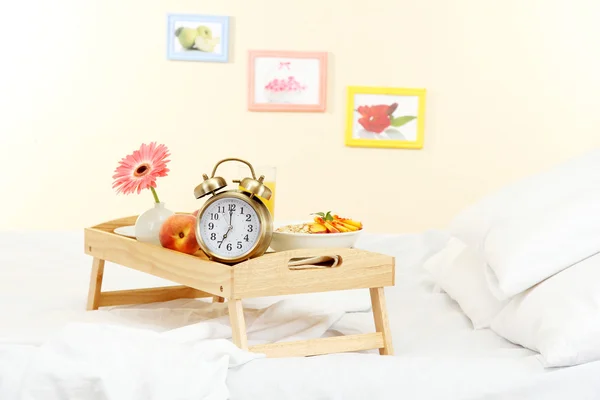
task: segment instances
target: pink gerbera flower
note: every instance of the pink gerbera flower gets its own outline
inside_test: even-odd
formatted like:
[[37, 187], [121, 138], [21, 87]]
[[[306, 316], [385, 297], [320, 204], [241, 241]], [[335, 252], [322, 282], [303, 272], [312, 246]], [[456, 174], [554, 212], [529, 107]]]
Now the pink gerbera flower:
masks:
[[160, 202], [155, 190], [157, 177], [165, 177], [170, 170], [165, 166], [170, 160], [165, 159], [170, 155], [168, 148], [164, 145], [153, 142], [148, 145], [143, 143], [139, 150], [135, 150], [132, 154], [128, 155], [120, 161], [113, 177], [115, 180], [112, 187], [117, 189], [117, 193], [130, 194], [137, 192], [138, 194], [145, 189], [151, 189], [156, 202]]

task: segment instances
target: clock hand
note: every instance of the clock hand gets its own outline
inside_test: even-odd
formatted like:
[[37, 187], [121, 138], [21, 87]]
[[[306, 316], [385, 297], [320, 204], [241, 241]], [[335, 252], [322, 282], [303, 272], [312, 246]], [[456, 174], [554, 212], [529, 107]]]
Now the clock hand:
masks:
[[231, 231], [232, 227], [231, 224], [228, 228], [228, 229], [224, 235], [222, 239], [219, 243], [218, 248], [220, 248], [223, 242], [227, 237], [228, 233]]

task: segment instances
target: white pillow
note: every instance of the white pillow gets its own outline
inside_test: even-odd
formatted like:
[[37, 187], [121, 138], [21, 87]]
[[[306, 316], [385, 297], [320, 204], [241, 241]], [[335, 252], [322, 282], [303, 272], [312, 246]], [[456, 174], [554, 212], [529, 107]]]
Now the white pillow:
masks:
[[512, 342], [541, 353], [541, 362], [547, 367], [565, 367], [600, 360], [600, 255], [595, 255], [567, 269], [526, 291], [514, 297], [492, 322], [491, 329], [501, 336]]
[[600, 150], [594, 150], [557, 165], [543, 172], [535, 174], [519, 180], [496, 191], [484, 197], [458, 214], [451, 222], [449, 226], [449, 233], [469, 245], [480, 246], [484, 240], [486, 234], [493, 226], [507, 218], [511, 218], [528, 215], [533, 211], [551, 208], [562, 203], [574, 193], [581, 195], [592, 189], [600, 189]]
[[510, 218], [491, 227], [485, 239], [483, 252], [487, 261], [486, 274], [490, 288], [498, 299], [505, 300], [529, 288], [568, 267], [600, 251], [600, 190], [596, 189], [582, 194], [575, 192], [561, 204], [535, 211], [524, 217]]
[[467, 245], [457, 238], [451, 237], [445, 248], [428, 259], [423, 266], [426, 270], [430, 272], [436, 284], [440, 286], [450, 297], [456, 301], [463, 311], [471, 321], [475, 329], [488, 328], [492, 320], [507, 302], [502, 302], [495, 298], [487, 285], [484, 273], [485, 261], [477, 249]]

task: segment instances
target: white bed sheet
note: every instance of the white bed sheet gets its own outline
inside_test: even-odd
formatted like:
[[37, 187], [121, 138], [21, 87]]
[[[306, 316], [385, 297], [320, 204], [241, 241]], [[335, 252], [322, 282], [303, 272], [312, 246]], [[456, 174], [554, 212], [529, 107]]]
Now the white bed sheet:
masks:
[[[488, 330], [473, 330], [469, 320], [447, 295], [438, 291], [420, 266], [423, 260], [444, 241], [444, 234], [433, 232], [419, 235], [372, 235], [365, 232], [357, 247], [395, 255], [397, 268], [395, 288], [385, 288], [396, 357], [379, 357], [374, 351], [304, 358], [258, 359], [228, 371], [227, 383], [232, 399], [377, 399], [504, 399], [528, 396], [549, 399], [570, 397], [579, 399], [596, 398], [600, 388], [596, 378], [600, 372], [600, 362], [565, 369], [547, 370], [543, 368], [535, 353], [510, 343]], [[181, 300], [160, 304], [116, 307], [102, 312], [84, 312], [91, 259], [83, 255], [82, 232], [9, 232], [0, 234], [0, 342], [19, 350], [18, 344], [39, 345], [70, 323], [78, 321], [106, 322], [160, 332], [195, 323], [206, 317], [207, 304], [196, 300]], [[105, 270], [103, 290], [111, 290], [165, 285], [169, 282], [108, 263]], [[371, 313], [348, 313], [338, 320], [325, 335], [362, 333], [374, 331]], [[214, 317], [224, 317], [224, 305], [210, 305]], [[18, 367], [19, 359], [11, 360]]]

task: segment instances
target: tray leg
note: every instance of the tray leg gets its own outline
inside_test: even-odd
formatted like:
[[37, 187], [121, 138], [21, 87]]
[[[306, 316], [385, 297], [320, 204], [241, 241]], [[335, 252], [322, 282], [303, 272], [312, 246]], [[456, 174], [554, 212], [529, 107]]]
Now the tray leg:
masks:
[[384, 347], [380, 348], [379, 351], [381, 355], [392, 355], [394, 354], [392, 342], [391, 330], [390, 330], [388, 317], [385, 299], [384, 288], [381, 287], [377, 288], [370, 288], [370, 294], [372, 306], [372, 311], [374, 316], [374, 320], [376, 331], [382, 334], [384, 343]]
[[243, 308], [241, 299], [231, 299], [228, 303], [228, 307], [229, 313], [232, 332], [233, 343], [240, 348], [244, 350], [248, 349], [247, 337], [245, 321], [243, 313]]
[[89, 288], [87, 306], [87, 310], [97, 310], [99, 306], [103, 276], [105, 261], [94, 257], [93, 261]]

